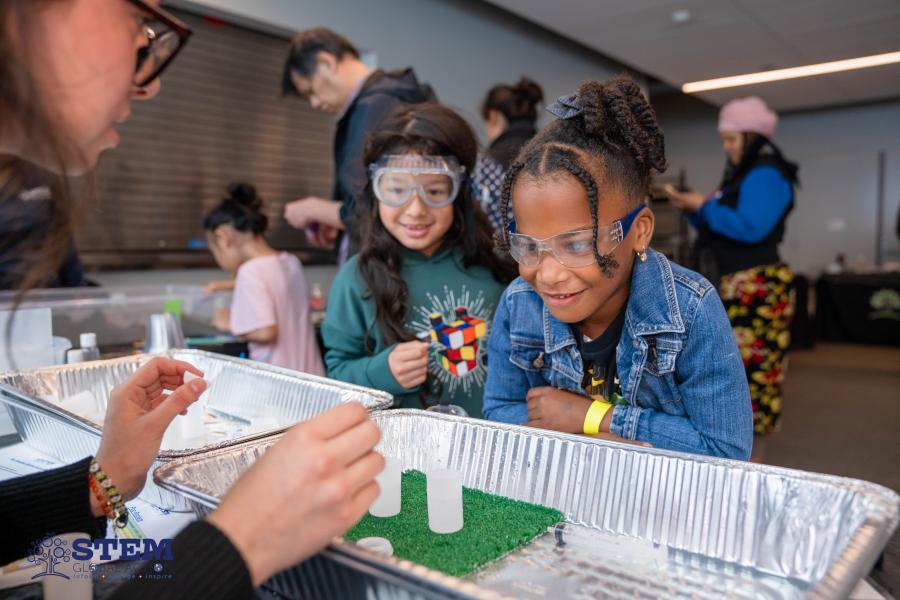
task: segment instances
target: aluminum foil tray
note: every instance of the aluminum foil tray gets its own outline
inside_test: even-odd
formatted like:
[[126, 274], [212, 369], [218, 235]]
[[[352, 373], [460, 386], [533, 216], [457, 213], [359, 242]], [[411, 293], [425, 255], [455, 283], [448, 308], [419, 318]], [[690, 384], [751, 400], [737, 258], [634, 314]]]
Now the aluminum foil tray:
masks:
[[[897, 525], [900, 497], [886, 488], [863, 481], [720, 459], [642, 448], [588, 438], [412, 410], [379, 412], [372, 416], [382, 429], [381, 452], [399, 459], [404, 469], [427, 470], [437, 465], [461, 469], [467, 487], [560, 509], [567, 520], [529, 544], [461, 580], [403, 560], [380, 557], [339, 539], [314, 558], [275, 576], [265, 586], [291, 598], [647, 598], [843, 598], [866, 575]], [[155, 472], [157, 484], [186, 497], [200, 517], [212, 510], [234, 482], [278, 437], [270, 437], [202, 455], [172, 461]], [[281, 530], [273, 523], [272, 535], [302, 535]]]
[[[202, 399], [206, 405], [205, 439], [203, 445], [175, 450], [161, 450], [155, 466], [180, 457], [191, 456], [273, 434], [295, 423], [306, 420], [342, 402], [358, 401], [372, 411], [392, 407], [393, 397], [387, 393], [246, 360], [195, 350], [175, 350], [160, 355], [188, 362], [203, 371], [211, 386]], [[6, 405], [17, 432], [26, 443], [60, 460], [69, 462], [97, 452], [103, 425], [65, 409], [65, 399], [84, 391], [91, 391], [105, 409], [105, 404], [112, 389], [155, 356], [143, 354], [124, 358], [0, 374], [0, 400]], [[158, 506], [171, 510], [191, 510], [182, 497], [162, 490], [153, 484], [151, 471], [141, 497]]]

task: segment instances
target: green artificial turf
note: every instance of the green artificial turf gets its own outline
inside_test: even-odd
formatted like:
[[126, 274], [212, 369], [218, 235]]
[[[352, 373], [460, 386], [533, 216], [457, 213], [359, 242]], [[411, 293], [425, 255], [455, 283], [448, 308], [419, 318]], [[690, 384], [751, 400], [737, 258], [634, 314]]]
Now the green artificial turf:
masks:
[[434, 534], [428, 527], [426, 496], [426, 476], [417, 470], [402, 473], [401, 488], [402, 500], [400, 513], [395, 517], [379, 518], [368, 514], [344, 537], [351, 541], [374, 536], [389, 539], [394, 549], [394, 556], [412, 561], [450, 575], [460, 577], [471, 573], [487, 563], [527, 544], [547, 529], [563, 520], [563, 514], [556, 510], [467, 488], [463, 488], [464, 527], [454, 534]]

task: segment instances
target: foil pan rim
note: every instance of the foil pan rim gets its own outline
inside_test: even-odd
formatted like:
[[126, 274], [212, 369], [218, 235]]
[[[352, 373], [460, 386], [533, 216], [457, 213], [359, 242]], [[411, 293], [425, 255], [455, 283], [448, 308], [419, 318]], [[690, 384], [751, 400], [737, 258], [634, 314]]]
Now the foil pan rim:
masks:
[[[412, 409], [399, 409], [378, 413], [372, 417], [377, 421], [412, 416], [447, 421], [467, 421], [488, 429], [514, 431], [521, 435], [548, 437], [594, 445], [602, 445], [630, 452], [654, 455], [685, 461], [715, 465], [810, 483], [832, 485], [860, 494], [868, 503], [869, 509], [865, 518], [853, 532], [809, 592], [812, 597], [831, 598], [849, 594], [856, 582], [855, 573], [863, 567], [869, 568], [876, 558], [875, 542], [884, 542], [896, 527], [900, 518], [900, 495], [884, 486], [862, 480], [787, 468], [758, 465], [746, 462], [635, 446], [601, 439], [586, 439], [582, 436], [537, 430], [526, 431], [520, 426], [450, 416]], [[336, 538], [324, 553], [333, 558], [337, 555], [350, 556], [355, 560], [375, 569], [409, 570], [417, 576], [438, 585], [461, 591], [456, 584], [475, 584], [456, 578], [452, 578], [431, 569], [396, 559], [358, 554], [341, 538]], [[213, 453], [202, 456], [189, 457], [170, 462], [156, 469], [153, 479], [159, 486], [184, 496], [189, 500], [207, 508], [214, 508], [220, 502], [220, 498], [176, 481], [167, 480], [168, 475], [186, 464], [215, 459]], [[278, 442], [279, 436], [270, 436], [267, 440], [251, 442], [225, 449], [220, 453], [231, 453], [247, 447]], [[466, 595], [480, 598], [497, 597], [495, 593], [475, 586], [475, 591], [467, 590]]]
[[[142, 365], [157, 357], [188, 359], [192, 356], [211, 361], [234, 365], [241, 368], [307, 382], [345, 392], [358, 393], [378, 401], [366, 409], [371, 413], [382, 411], [393, 405], [394, 397], [386, 392], [330, 379], [246, 359], [240, 359], [207, 351], [188, 349], [174, 349], [159, 353], [145, 353], [93, 362], [41, 367], [29, 370], [0, 372], [0, 403], [12, 405], [16, 408], [38, 414], [43, 417], [61, 421], [66, 425], [102, 438], [102, 426], [53, 402], [33, 396], [7, 382], [14, 377], [38, 377], [135, 363]], [[159, 450], [156, 459], [167, 461], [211, 452], [237, 445], [252, 442], [282, 433], [287, 427], [281, 426], [266, 431], [256, 432], [194, 448], [174, 450]]]
[[[643, 447], [599, 438], [587, 439], [582, 436], [501, 423], [472, 418], [459, 417], [415, 409], [394, 409], [389, 411], [381, 411], [372, 416], [377, 419], [393, 419], [411, 416], [449, 421], [466, 421], [486, 428], [518, 432], [526, 435], [603, 445], [632, 452], [662, 456], [691, 462], [739, 468], [746, 471], [781, 475], [796, 480], [834, 484], [841, 488], [855, 490], [877, 500], [877, 505], [887, 510], [887, 514], [893, 514], [895, 519], [900, 518], [900, 494], [880, 484], [860, 479], [777, 466], [761, 465], [738, 460], [692, 454], [660, 449]], [[263, 441], [276, 442], [285, 432], [281, 431], [273, 434], [259, 437], [267, 439], [244, 440], [227, 448], [211, 450], [202, 456], [186, 456], [167, 463], [165, 469], [173, 469], [197, 459], [212, 459], [217, 453], [237, 451], [240, 446], [257, 444]]]

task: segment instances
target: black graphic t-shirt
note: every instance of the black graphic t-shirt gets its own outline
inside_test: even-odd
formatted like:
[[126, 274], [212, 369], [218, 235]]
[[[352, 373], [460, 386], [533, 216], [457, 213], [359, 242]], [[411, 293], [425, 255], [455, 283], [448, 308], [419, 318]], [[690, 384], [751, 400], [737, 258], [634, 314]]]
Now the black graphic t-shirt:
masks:
[[582, 385], [588, 395], [596, 400], [603, 400], [615, 403], [616, 397], [622, 397], [616, 370], [616, 347], [621, 336], [625, 318], [625, 310], [623, 310], [600, 336], [592, 340], [587, 339], [577, 327], [573, 327], [579, 351], [582, 357], [584, 369], [584, 377]]

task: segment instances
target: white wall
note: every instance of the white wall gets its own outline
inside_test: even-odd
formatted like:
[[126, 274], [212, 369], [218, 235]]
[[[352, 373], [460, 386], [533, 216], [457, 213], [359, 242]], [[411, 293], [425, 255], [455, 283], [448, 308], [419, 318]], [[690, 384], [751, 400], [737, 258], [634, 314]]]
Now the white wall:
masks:
[[[841, 251], [851, 263], [872, 263], [875, 259], [875, 243], [878, 151], [887, 151], [884, 236], [885, 259], [900, 260], [900, 247], [894, 230], [900, 198], [900, 101], [886, 103], [785, 114], [781, 118], [775, 139], [785, 156], [799, 164], [802, 187], [798, 191], [795, 209], [789, 218], [786, 237], [781, 249], [783, 257], [797, 270], [815, 276]], [[685, 167], [689, 185], [701, 192], [713, 191], [721, 176], [724, 160], [717, 133], [717, 109], [679, 93], [654, 96], [653, 102], [666, 135], [667, 152], [672, 173]]]
[[391, 69], [413, 66], [419, 78], [433, 86], [441, 101], [460, 111], [483, 134], [478, 108], [487, 90], [497, 83], [517, 81], [524, 74], [542, 84], [547, 100], [569, 93], [583, 80], [609, 77], [624, 70], [618, 64], [509, 16], [494, 7], [471, 0], [280, 0], [192, 0], [188, 5], [204, 7], [291, 30], [301, 30], [316, 26], [326, 26], [344, 35], [361, 50], [376, 53], [380, 68]]

